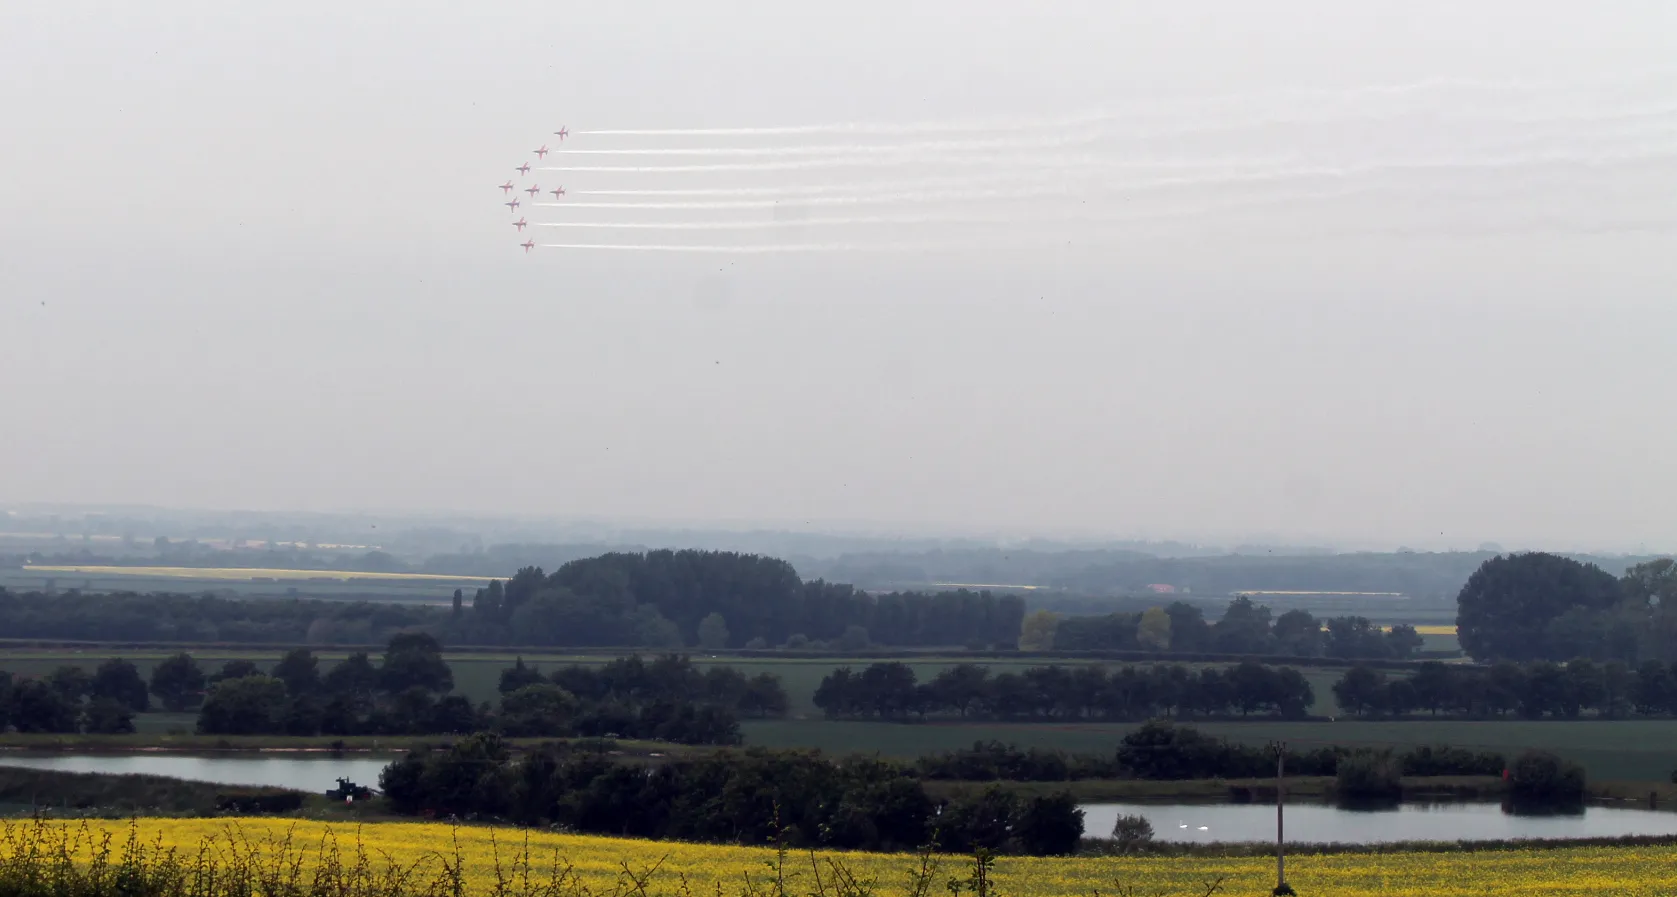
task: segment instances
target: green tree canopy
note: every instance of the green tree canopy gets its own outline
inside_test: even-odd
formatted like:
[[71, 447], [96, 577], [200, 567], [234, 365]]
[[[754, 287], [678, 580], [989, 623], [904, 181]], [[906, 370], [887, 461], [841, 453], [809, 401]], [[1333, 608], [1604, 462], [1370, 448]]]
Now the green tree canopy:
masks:
[[206, 682], [203, 671], [189, 654], [181, 653], [164, 660], [154, 668], [150, 681], [150, 689], [166, 709], [172, 712], [180, 712], [191, 708], [201, 701]]
[[1483, 563], [1468, 580], [1458, 595], [1457, 630], [1462, 649], [1476, 660], [1565, 660], [1573, 654], [1576, 646], [1567, 630], [1576, 627], [1554, 625], [1573, 611], [1605, 611], [1620, 601], [1620, 582], [1596, 566], [1557, 555], [1537, 552], [1493, 557]]

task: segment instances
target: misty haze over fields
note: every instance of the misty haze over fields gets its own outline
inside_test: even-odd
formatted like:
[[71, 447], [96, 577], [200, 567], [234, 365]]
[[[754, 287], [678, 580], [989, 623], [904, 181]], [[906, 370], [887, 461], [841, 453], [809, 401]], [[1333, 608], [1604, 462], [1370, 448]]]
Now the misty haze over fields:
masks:
[[[1677, 7], [1665, 2], [1287, 2], [1194, 7], [1141, 3], [839, 5], [527, 3], [406, 11], [305, 0], [268, 15], [190, 0], [139, 9], [24, 2], [1, 10], [0, 275], [0, 511], [75, 521], [88, 510], [158, 507], [352, 515], [318, 527], [354, 544], [383, 545], [382, 532], [439, 526], [487, 545], [518, 542], [731, 545], [707, 532], [849, 533], [848, 550], [1046, 537], [1065, 547], [1168, 539], [1214, 551], [1251, 547], [1659, 552], [1677, 547], [1677, 522], [1661, 499], [1677, 488], [1677, 417], [1665, 410], [1677, 321]], [[500, 209], [504, 179], [615, 203], [662, 190], [676, 210]], [[645, 148], [712, 152], [735, 152], [704, 171], [591, 172]], [[563, 241], [663, 246], [673, 222], [715, 251], [561, 251]], [[737, 545], [810, 557], [796, 537], [754, 537]], [[737, 224], [796, 235], [759, 253]], [[846, 145], [827, 167], [794, 167], [824, 141]], [[772, 213], [705, 204], [800, 196]], [[863, 211], [822, 206], [809, 197], [875, 203]]]

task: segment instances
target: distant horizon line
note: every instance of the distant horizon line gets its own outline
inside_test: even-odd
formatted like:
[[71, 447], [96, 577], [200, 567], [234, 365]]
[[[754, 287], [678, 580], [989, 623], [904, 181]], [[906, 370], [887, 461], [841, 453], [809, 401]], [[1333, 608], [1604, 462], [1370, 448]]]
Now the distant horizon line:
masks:
[[614, 534], [598, 533], [587, 538], [602, 541], [634, 533], [681, 532], [720, 535], [777, 534], [791, 536], [939, 542], [978, 541], [1004, 548], [1013, 543], [1044, 542], [1092, 548], [1122, 544], [1169, 545], [1226, 553], [1245, 547], [1334, 554], [1423, 552], [1544, 551], [1631, 555], [1665, 555], [1677, 551], [1638, 544], [1572, 542], [1569, 548], [1552, 539], [1467, 538], [1462, 540], [1345, 538], [1332, 540], [1304, 534], [1259, 533], [1214, 535], [1206, 532], [1194, 536], [1124, 533], [1077, 528], [1028, 530], [937, 522], [904, 523], [873, 520], [825, 519], [718, 518], [706, 520], [672, 517], [614, 516], [595, 514], [569, 515], [429, 509], [344, 508], [331, 510], [265, 509], [160, 505], [141, 502], [0, 502], [4, 516], [66, 513], [93, 515], [144, 512], [178, 515], [210, 515], [354, 519], [385, 518], [407, 524], [423, 522], [530, 524], [626, 531]]

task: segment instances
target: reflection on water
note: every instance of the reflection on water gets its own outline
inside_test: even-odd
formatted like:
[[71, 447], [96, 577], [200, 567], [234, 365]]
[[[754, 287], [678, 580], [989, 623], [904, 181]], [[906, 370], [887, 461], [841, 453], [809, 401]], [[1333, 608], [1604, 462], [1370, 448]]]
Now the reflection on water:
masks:
[[176, 754], [129, 754], [83, 755], [52, 753], [37, 754], [0, 752], [0, 765], [65, 771], [116, 774], [145, 774], [233, 785], [279, 787], [320, 793], [336, 785], [336, 778], [344, 777], [376, 789], [379, 772], [395, 758], [390, 755], [379, 756], [357, 755], [335, 757], [329, 754], [302, 756], [275, 756], [260, 754], [243, 754], [232, 756], [207, 756]]
[[[1285, 813], [1285, 831], [1288, 842], [1380, 843], [1393, 841], [1543, 839], [1653, 835], [1677, 835], [1677, 813], [1601, 806], [1549, 808], [1536, 812], [1490, 803], [1406, 803], [1400, 804], [1337, 806], [1314, 804], [1288, 804]], [[1139, 815], [1151, 822], [1156, 840], [1184, 842], [1274, 841], [1277, 820], [1273, 804], [1084, 804], [1086, 836], [1107, 837], [1119, 815]]]

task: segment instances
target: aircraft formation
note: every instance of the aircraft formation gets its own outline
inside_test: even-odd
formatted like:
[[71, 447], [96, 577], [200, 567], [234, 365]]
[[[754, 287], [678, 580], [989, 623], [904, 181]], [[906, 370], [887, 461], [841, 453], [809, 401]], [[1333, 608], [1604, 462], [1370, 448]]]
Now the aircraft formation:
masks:
[[[578, 147], [563, 126], [527, 155], [499, 187], [521, 248], [664, 253], [1004, 252], [1030, 244], [1061, 252], [1147, 245], [1143, 241], [1197, 241], [1215, 235], [1242, 240], [1302, 240], [1677, 231], [1677, 96], [1677, 70], [1547, 82], [1438, 79], [1326, 89], [1259, 90], [1132, 100], [1053, 116], [578, 130]], [[568, 186], [548, 182], [561, 177], [586, 179]]]
[[[511, 193], [516, 189], [530, 196], [532, 200], [543, 192], [539, 185], [533, 183], [526, 187], [519, 187], [510, 179], [496, 187], [502, 190], [504, 196]], [[554, 151], [544, 142], [541, 146], [531, 151], [539, 161], [545, 161], [545, 156]], [[521, 202], [515, 197], [501, 204], [508, 206], [510, 212], [517, 214]], [[524, 228], [531, 224], [522, 216], [511, 223], [521, 235]], [[521, 179], [529, 174], [531, 166], [527, 161], [514, 168], [518, 173]], [[551, 193], [556, 201], [566, 195], [565, 187], [561, 186], [545, 192]], [[561, 144], [569, 135], [568, 127], [562, 126], [555, 134]], [[533, 240], [528, 240], [519, 244], [528, 254], [536, 245]]]

